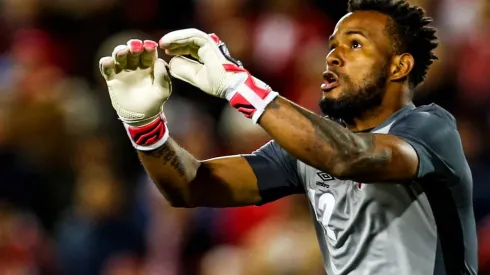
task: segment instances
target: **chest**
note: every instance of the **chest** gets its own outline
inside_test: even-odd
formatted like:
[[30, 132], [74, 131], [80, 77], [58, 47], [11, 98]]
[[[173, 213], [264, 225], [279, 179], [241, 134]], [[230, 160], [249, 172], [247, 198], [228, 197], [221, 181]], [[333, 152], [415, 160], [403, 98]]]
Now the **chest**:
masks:
[[415, 196], [411, 191], [412, 190], [408, 185], [396, 184], [372, 183], [367, 184], [350, 180], [341, 180], [334, 177], [325, 172], [316, 169], [300, 162], [298, 166], [299, 173], [311, 206], [312, 213], [317, 222], [323, 229], [328, 238], [335, 241], [341, 233], [353, 230], [353, 226], [369, 226], [370, 223], [379, 224], [391, 219], [396, 216], [405, 209], [414, 200]]
[[307, 165], [303, 165], [302, 175], [302, 181], [311, 206], [312, 211], [318, 222], [326, 228], [332, 218], [337, 219], [346, 220], [350, 219], [352, 213], [356, 212], [359, 208], [362, 201], [367, 198], [365, 193], [367, 186], [364, 184], [349, 180], [341, 180], [334, 177], [325, 172], [316, 169]]
[[370, 194], [365, 194], [367, 186], [368, 185], [350, 180], [341, 180], [334, 177], [325, 172], [316, 169], [310, 166], [301, 163], [298, 167], [300, 171], [298, 171], [301, 176], [301, 179], [309, 199], [312, 205], [315, 210], [320, 210], [326, 207], [318, 207], [318, 201], [323, 206], [325, 201], [335, 201], [335, 204], [340, 203], [344, 203], [355, 204], [355, 202], [363, 199]]

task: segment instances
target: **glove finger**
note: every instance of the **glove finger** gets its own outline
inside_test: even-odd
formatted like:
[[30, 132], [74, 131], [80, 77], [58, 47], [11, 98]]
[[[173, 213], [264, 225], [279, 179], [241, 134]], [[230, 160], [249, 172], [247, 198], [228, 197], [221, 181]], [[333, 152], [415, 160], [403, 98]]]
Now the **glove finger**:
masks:
[[111, 57], [104, 57], [100, 59], [99, 64], [99, 70], [106, 80], [109, 80], [114, 76], [115, 72], [115, 62], [113, 58]]
[[171, 75], [176, 78], [202, 89], [199, 84], [199, 77], [203, 72], [203, 65], [200, 63], [190, 59], [180, 56], [176, 56], [170, 60], [169, 67]]
[[119, 45], [113, 50], [112, 55], [112, 57], [115, 62], [116, 66], [117, 67], [121, 70], [126, 69], [127, 63], [127, 57], [129, 52], [129, 48], [125, 45]]
[[189, 28], [191, 29], [186, 29], [174, 31], [167, 34], [162, 37], [159, 42], [160, 47], [165, 48], [173, 47], [178, 46], [184, 46], [195, 45], [201, 48], [206, 43], [206, 39], [209, 38], [207, 34], [199, 30], [194, 28]]
[[140, 40], [136, 39], [132, 39], [127, 42], [127, 45], [129, 49], [129, 53], [127, 59], [127, 64], [126, 69], [134, 70], [139, 66], [140, 62], [140, 58], [144, 50], [143, 42]]
[[157, 49], [158, 45], [156, 42], [149, 40], [145, 40], [143, 44], [144, 50], [142, 54], [141, 55], [141, 60], [140, 60], [142, 68], [147, 68], [153, 66], [158, 57], [158, 54]]
[[193, 57], [206, 64], [212, 64], [217, 62], [215, 61], [225, 59], [219, 50], [216, 43], [220, 40], [215, 40], [216, 36], [211, 37], [207, 34], [197, 29], [185, 29], [168, 33], [159, 40], [159, 46], [167, 50], [171, 53], [180, 48], [184, 48], [186, 52], [185, 54], [191, 54]]

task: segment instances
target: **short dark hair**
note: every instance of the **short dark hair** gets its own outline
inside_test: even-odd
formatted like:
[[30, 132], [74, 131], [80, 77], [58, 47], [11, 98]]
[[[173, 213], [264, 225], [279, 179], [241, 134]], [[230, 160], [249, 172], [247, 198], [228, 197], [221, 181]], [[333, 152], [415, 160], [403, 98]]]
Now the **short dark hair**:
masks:
[[433, 50], [438, 47], [439, 42], [436, 35], [436, 29], [428, 25], [432, 22], [432, 18], [426, 16], [425, 11], [420, 7], [416, 6], [412, 6], [405, 0], [349, 0], [348, 12], [361, 11], [375, 11], [389, 16], [391, 21], [387, 29], [388, 34], [390, 35], [393, 43], [394, 54], [410, 53], [415, 60], [414, 67], [409, 75], [409, 85], [414, 88], [424, 81], [428, 70], [433, 61], [438, 59]]

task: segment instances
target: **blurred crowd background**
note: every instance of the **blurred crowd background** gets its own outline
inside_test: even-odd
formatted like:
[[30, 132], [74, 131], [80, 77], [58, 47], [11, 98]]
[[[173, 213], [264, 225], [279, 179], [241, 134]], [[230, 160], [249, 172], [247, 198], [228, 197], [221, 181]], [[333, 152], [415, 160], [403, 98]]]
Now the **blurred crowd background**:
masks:
[[[113, 48], [131, 38], [158, 40], [166, 32], [181, 28], [196, 27], [208, 32], [215, 32], [227, 43], [233, 56], [243, 61], [247, 69], [288, 98], [316, 112], [328, 39], [337, 20], [345, 13], [346, 1], [297, 0], [0, 0], [0, 275], [154, 275], [242, 275], [280, 275], [323, 274], [320, 253], [304, 196], [294, 196], [264, 206], [227, 209], [174, 209], [168, 205], [145, 174], [121, 124], [111, 106], [105, 85], [98, 71], [98, 58], [111, 54]], [[478, 221], [480, 274], [490, 274], [490, 104], [490, 0], [418, 0], [413, 2], [424, 7], [439, 29], [441, 44], [437, 51], [440, 59], [431, 69], [427, 80], [416, 92], [416, 104], [436, 103], [448, 109], [457, 117], [466, 155], [473, 171], [475, 215]], [[185, 84], [174, 81], [174, 93], [165, 107], [171, 133], [176, 140], [200, 160], [226, 154], [249, 153], [270, 139], [261, 129], [227, 106], [224, 101], [208, 96]]]

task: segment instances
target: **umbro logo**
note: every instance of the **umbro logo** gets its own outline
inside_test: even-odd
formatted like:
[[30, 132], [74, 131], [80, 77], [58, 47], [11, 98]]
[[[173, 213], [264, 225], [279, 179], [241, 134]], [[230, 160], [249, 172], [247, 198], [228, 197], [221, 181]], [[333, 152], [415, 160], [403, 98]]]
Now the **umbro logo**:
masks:
[[328, 188], [331, 186], [323, 182], [318, 181], [317, 180], [316, 185], [324, 188]]
[[328, 181], [335, 180], [335, 178], [328, 174], [324, 172], [318, 172], [317, 174], [323, 182], [324, 181]]
[[324, 172], [318, 172], [317, 174], [321, 181], [316, 181], [316, 185], [324, 188], [328, 188], [331, 186], [325, 182], [331, 181], [337, 179]]

